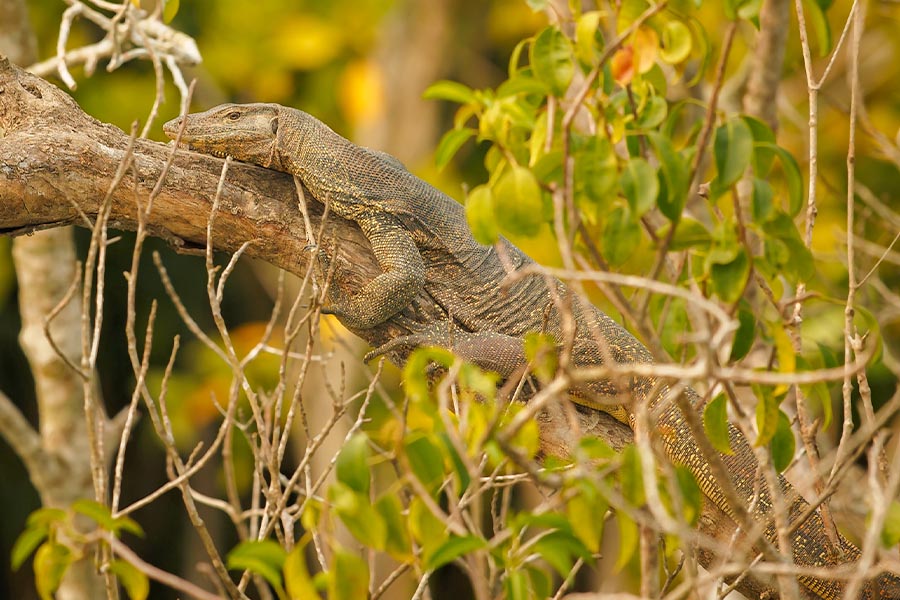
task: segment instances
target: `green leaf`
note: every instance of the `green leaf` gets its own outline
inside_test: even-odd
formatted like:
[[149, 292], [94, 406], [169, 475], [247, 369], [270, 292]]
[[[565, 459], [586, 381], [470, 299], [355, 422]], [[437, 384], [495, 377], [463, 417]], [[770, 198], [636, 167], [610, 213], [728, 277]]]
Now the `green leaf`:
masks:
[[498, 240], [499, 234], [496, 220], [494, 216], [494, 204], [493, 195], [490, 188], [485, 185], [479, 185], [470, 192], [466, 200], [465, 211], [468, 224], [475, 240], [484, 245], [493, 245]]
[[338, 456], [335, 464], [337, 480], [354, 490], [362, 494], [368, 494], [370, 486], [370, 469], [369, 462], [371, 454], [367, 436], [362, 433], [357, 433], [347, 441]]
[[793, 220], [784, 213], [777, 210], [775, 216], [763, 224], [763, 230], [766, 235], [764, 242], [764, 257], [775, 269], [779, 269], [786, 279], [793, 283], [799, 280], [807, 281], [815, 274], [815, 263], [810, 251], [801, 240], [799, 232]]
[[634, 520], [623, 511], [617, 511], [616, 514], [619, 533], [619, 553], [614, 568], [615, 572], [620, 572], [628, 563], [638, 547], [639, 536], [638, 525]]
[[676, 479], [683, 502], [683, 516], [685, 521], [692, 526], [696, 525], [702, 513], [703, 501], [703, 493], [699, 485], [693, 472], [683, 465], [676, 465]]
[[754, 140], [754, 150], [751, 164], [756, 176], [762, 178], [766, 176], [771, 168], [774, 157], [771, 151], [760, 147], [759, 142], [775, 145], [776, 141], [775, 135], [771, 128], [764, 122], [754, 117], [747, 115], [742, 115], [741, 117], [750, 129]]
[[668, 108], [668, 105], [664, 97], [655, 95], [650, 97], [643, 107], [635, 124], [636, 127], [642, 129], [651, 129], [657, 127], [665, 120]]
[[27, 519], [27, 527], [31, 528], [40, 525], [48, 527], [60, 523], [66, 519], [67, 515], [65, 510], [57, 508], [51, 508], [43, 507], [32, 512]]
[[828, 19], [822, 7], [818, 2], [811, 0], [805, 0], [803, 3], [808, 19], [812, 24], [816, 35], [818, 55], [823, 57], [829, 54], [832, 48], [832, 35]]
[[574, 72], [574, 66], [572, 58], [573, 52], [569, 39], [555, 26], [549, 26], [538, 34], [530, 49], [530, 60], [535, 76], [544, 83], [553, 95], [562, 96], [566, 91], [572, 79]]
[[286, 557], [283, 568], [285, 587], [286, 592], [290, 600], [304, 600], [320, 597], [309, 574], [304, 555], [304, 549], [305, 545], [297, 544]]
[[669, 220], [676, 222], [680, 219], [686, 199], [689, 184], [688, 177], [688, 168], [682, 156], [676, 152], [669, 139], [656, 132], [647, 132], [647, 137], [654, 149], [660, 164], [658, 174], [661, 192], [658, 197], [658, 203], [660, 210]]
[[473, 103], [478, 101], [476, 94], [472, 89], [460, 83], [446, 80], [441, 80], [428, 87], [423, 94], [423, 99], [438, 99], [445, 100], [462, 104]]
[[528, 565], [526, 568], [531, 584], [532, 595], [528, 598], [548, 598], [553, 595], [552, 586], [553, 582], [551, 578], [553, 575], [544, 569]]
[[115, 575], [125, 590], [131, 600], [145, 600], [149, 594], [149, 579], [145, 574], [130, 563], [119, 559], [115, 559], [110, 562], [109, 567], [110, 571]]
[[620, 484], [622, 493], [626, 500], [634, 506], [642, 506], [646, 502], [644, 490], [642, 474], [641, 475], [642, 468], [639, 455], [636, 447], [632, 444], [625, 447], [621, 453], [622, 463], [619, 473]]
[[360, 600], [368, 597], [369, 570], [367, 562], [357, 555], [341, 550], [337, 550], [334, 555], [333, 563], [328, 579], [328, 600]]
[[791, 426], [790, 418], [783, 411], [779, 410], [777, 425], [775, 432], [770, 443], [770, 449], [774, 467], [780, 473], [784, 471], [791, 463], [793, 459], [796, 446], [795, 438]]
[[409, 463], [412, 471], [425, 487], [435, 493], [445, 477], [444, 457], [438, 444], [433, 443], [429, 437], [421, 434], [409, 434], [404, 442], [405, 455]]
[[[709, 231], [703, 223], [695, 219], [689, 217], [685, 217], [677, 223], [675, 232], [670, 247], [671, 250], [683, 250], [693, 248], [705, 249], [709, 247], [712, 241], [712, 237]], [[668, 233], [669, 224], [660, 230], [661, 237]]]
[[524, 350], [526, 359], [534, 373], [542, 383], [547, 383], [555, 376], [558, 364], [558, 356], [555, 338], [549, 334], [533, 332], [528, 332], [524, 340]]
[[711, 184], [714, 191], [723, 192], [729, 188], [739, 180], [750, 163], [753, 149], [753, 138], [751, 130], [744, 120], [740, 118], [732, 118], [716, 129], [713, 142], [713, 152], [718, 175]]
[[753, 22], [757, 29], [759, 28], [759, 14], [762, 4], [762, 0], [742, 0], [737, 11], [737, 16], [743, 19]]
[[422, 547], [426, 557], [443, 543], [449, 536], [445, 523], [431, 512], [420, 498], [415, 497], [410, 501], [409, 510], [409, 528], [414, 538]]
[[566, 505], [566, 513], [571, 525], [572, 531], [591, 553], [599, 553], [602, 538], [604, 522], [604, 516], [608, 509], [608, 505], [603, 498], [596, 494], [591, 498], [583, 491], [570, 498]]
[[759, 446], [769, 444], [778, 429], [779, 423], [780, 403], [784, 396], [784, 392], [778, 393], [770, 388], [765, 388], [754, 386], [753, 388], [757, 398], [756, 416], [758, 435], [756, 445]]
[[466, 554], [478, 549], [485, 548], [488, 543], [483, 539], [474, 535], [462, 536], [457, 536], [453, 535], [435, 549], [428, 557], [425, 564], [426, 570], [435, 570], [446, 564], [447, 564]]
[[35, 526], [28, 526], [17, 538], [11, 550], [11, 565], [13, 570], [16, 571], [39, 545], [49, 536], [49, 529], [47, 525], [40, 524]]
[[602, 247], [606, 258], [611, 266], [619, 266], [629, 259], [641, 241], [641, 230], [637, 219], [632, 217], [631, 211], [622, 206], [617, 206], [605, 219], [602, 236]]
[[888, 506], [884, 523], [881, 535], [881, 539], [882, 545], [886, 548], [891, 548], [900, 543], [900, 501], [896, 500], [892, 500]]
[[228, 569], [235, 570], [247, 570], [262, 577], [276, 589], [282, 589], [282, 570], [287, 554], [281, 545], [272, 540], [249, 540], [240, 543], [228, 553], [226, 564]]
[[506, 594], [505, 598], [508, 600], [530, 600], [534, 597], [531, 592], [528, 573], [520, 570], [507, 570], [504, 583], [504, 587]]
[[502, 228], [512, 233], [527, 236], [533, 236], [537, 234], [543, 221], [543, 208], [539, 184], [529, 169], [516, 165], [504, 173], [492, 189], [494, 202], [494, 214], [497, 221]]
[[729, 424], [727, 410], [727, 399], [724, 393], [720, 393], [706, 405], [703, 414], [703, 419], [704, 429], [708, 438], [715, 449], [721, 453], [727, 455], [734, 454], [730, 445]]
[[620, 186], [633, 214], [639, 217], [655, 206], [659, 192], [659, 183], [655, 171], [645, 159], [638, 157], [630, 160], [625, 164], [620, 177]]
[[791, 217], [795, 217], [799, 213], [803, 206], [803, 187], [802, 178], [799, 165], [794, 157], [784, 149], [772, 143], [762, 142], [757, 142], [756, 147], [761, 148], [770, 152], [777, 156], [780, 160], [788, 190], [788, 213]]
[[615, 198], [615, 191], [619, 177], [616, 155], [611, 143], [605, 138], [591, 137], [582, 140], [583, 144], [574, 154], [575, 164], [574, 168], [575, 188], [574, 193], [580, 209], [588, 222], [596, 223], [606, 214], [611, 203]]
[[368, 547], [380, 550], [385, 548], [387, 533], [387, 527], [380, 515], [370, 503], [368, 495], [357, 492], [337, 481], [328, 488], [328, 496], [334, 511], [354, 537]]
[[710, 269], [710, 273], [713, 290], [724, 302], [733, 303], [737, 301], [743, 293], [750, 271], [750, 263], [744, 248], [739, 248], [735, 259], [727, 264], [713, 263]]
[[455, 360], [453, 353], [447, 349], [430, 346], [426, 346], [415, 349], [407, 359], [403, 371], [403, 386], [406, 396], [412, 401], [418, 403], [426, 403], [429, 397], [429, 388], [426, 373], [430, 367], [434, 363], [444, 367], [449, 367]]
[[502, 82], [496, 89], [496, 95], [498, 99], [507, 98], [522, 95], [540, 95], [542, 98], [546, 93], [546, 88], [543, 83], [534, 78], [530, 70], [524, 70], [515, 72], [509, 79]]
[[774, 214], [774, 206], [773, 201], [774, 193], [770, 184], [766, 181], [756, 177], [753, 180], [753, 186], [751, 194], [751, 211], [754, 222], [763, 223], [769, 220]]
[[685, 24], [678, 20], [673, 19], [667, 22], [662, 30], [661, 43], [660, 58], [664, 61], [670, 64], [675, 64], [680, 63], [689, 57], [692, 47], [692, 38], [690, 30]]
[[738, 313], [738, 317], [739, 325], [735, 335], [730, 357], [731, 361], [735, 362], [740, 360], [747, 355], [752, 347], [755, 336], [756, 319], [751, 311], [741, 307]]
[[99, 527], [108, 531], [115, 531], [116, 527], [110, 508], [94, 500], [88, 499], [79, 499], [72, 503], [72, 509], [77, 513], [88, 517], [95, 521]]
[[179, 9], [180, 1], [178, 0], [165, 0], [163, 14], [163, 22], [167, 24], [173, 20]]
[[403, 513], [403, 507], [398, 496], [392, 493], [386, 493], [377, 500], [375, 508], [386, 526], [385, 550], [398, 561], [405, 562], [413, 559], [411, 541], [406, 522], [406, 517]]
[[59, 587], [62, 579], [73, 558], [68, 548], [60, 544], [48, 541], [41, 545], [36, 551], [33, 566], [36, 587], [41, 600], [53, 600], [53, 595]]
[[587, 561], [591, 559], [591, 555], [578, 538], [569, 532], [557, 530], [545, 534], [534, 544], [533, 549], [553, 568], [563, 577], [567, 576], [577, 557], [581, 558]]
[[442, 170], [449, 162], [467, 140], [476, 134], [476, 130], [469, 128], [462, 129], [453, 129], [447, 132], [442, 138], [435, 152], [435, 163], [438, 170]]
[[578, 18], [575, 35], [576, 43], [575, 49], [576, 55], [579, 61], [586, 66], [593, 67], [600, 56], [600, 50], [602, 43], [599, 27], [601, 16], [600, 11], [589, 11], [584, 13]]

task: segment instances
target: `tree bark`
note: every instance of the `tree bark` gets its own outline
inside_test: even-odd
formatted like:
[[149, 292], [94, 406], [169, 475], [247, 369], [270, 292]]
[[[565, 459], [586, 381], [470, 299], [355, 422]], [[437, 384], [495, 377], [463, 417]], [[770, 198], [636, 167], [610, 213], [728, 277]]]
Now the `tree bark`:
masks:
[[[98, 214], [119, 163], [125, 158], [129, 138], [119, 129], [99, 122], [84, 114], [71, 98], [52, 85], [1, 60], [0, 65], [0, 233], [19, 235], [72, 223], [83, 225]], [[221, 194], [210, 241], [217, 251], [234, 252], [249, 240], [248, 254], [301, 276], [311, 255], [291, 176], [254, 166], [234, 163], [229, 171]], [[206, 246], [206, 227], [224, 161], [214, 157], [178, 150], [154, 203], [148, 230], [182, 251], [195, 251]], [[135, 229], [137, 202], [144, 206], [174, 147], [138, 139], [134, 146], [135, 167], [109, 195], [111, 228]], [[573, 411], [575, 423], [567, 415], [552, 411], [538, 416], [543, 453], [567, 457], [585, 434], [600, 437], [616, 449], [632, 441], [632, 431], [605, 413]], [[338, 293], [351, 293], [381, 272], [366, 239], [354, 223], [330, 215], [319, 244], [335, 251], [336, 274], [332, 283]], [[381, 326], [353, 332], [375, 347], [399, 335], [411, 334], [444, 317], [443, 309], [423, 290], [408, 308]], [[718, 548], [741, 546], [730, 542], [736, 524], [712, 503], [705, 502], [699, 533], [719, 542]], [[775, 589], [761, 578], [750, 574], [737, 588], [751, 598]], [[322, 225], [323, 205], [311, 200], [308, 205], [312, 227], [317, 230]], [[698, 553], [701, 565], [715, 565], [717, 551], [701, 549]]]

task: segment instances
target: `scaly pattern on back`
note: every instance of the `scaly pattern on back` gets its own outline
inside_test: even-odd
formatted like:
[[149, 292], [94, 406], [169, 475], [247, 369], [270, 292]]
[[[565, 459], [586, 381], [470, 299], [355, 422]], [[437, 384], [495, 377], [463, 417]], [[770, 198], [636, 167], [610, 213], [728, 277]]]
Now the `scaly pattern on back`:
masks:
[[[569, 306], [576, 323], [571, 357], [576, 365], [652, 363], [651, 353], [619, 324], [592, 305], [578, 300], [561, 282], [530, 274], [500, 288], [508, 273], [496, 247], [485, 247], [474, 240], [467, 226], [463, 206], [415, 176], [390, 155], [356, 146], [307, 113], [273, 104], [225, 105], [187, 116], [182, 140], [196, 150], [226, 156], [295, 174], [320, 202], [328, 202], [334, 212], [359, 224], [384, 272], [350, 299], [338, 299], [327, 309], [350, 327], [364, 329], [383, 323], [406, 307], [423, 288], [444, 310], [447, 317], [415, 334], [394, 339], [373, 354], [409, 350], [425, 343], [445, 346], [470, 361], [508, 377], [525, 363], [522, 338], [527, 332], [542, 331], [562, 340], [562, 316], [557, 306]], [[710, 470], [680, 410], [671, 402], [665, 385], [651, 398], [654, 382], [651, 378], [627, 378], [626, 389], [618, 389], [609, 381], [594, 381], [585, 390], [572, 390], [569, 397], [578, 404], [605, 411], [633, 427], [630, 405], [603, 403], [622, 392], [634, 402], [646, 402], [659, 409], [655, 426], [670, 459], [691, 469], [706, 496], [739, 523], [743, 522]], [[759, 468], [751, 446], [735, 427], [730, 428], [733, 455], [721, 457], [743, 508], [752, 505]], [[829, 566], [829, 544], [820, 518], [816, 512], [791, 535], [796, 563], [808, 566]], [[763, 482], [753, 515], [766, 529], [766, 538], [774, 539], [770, 493]], [[836, 600], [841, 597], [842, 583], [800, 576], [803, 585], [823, 599]], [[530, 258], [502, 237], [499, 248], [513, 272], [533, 263]], [[879, 579], [881, 591], [870, 588], [865, 597], [900, 598], [900, 580], [887, 574]], [[793, 519], [809, 507], [785, 479], [778, 478]], [[858, 558], [860, 551], [841, 537], [841, 548], [850, 561]], [[164, 125], [165, 133], [174, 138], [182, 125], [180, 117]], [[689, 388], [684, 394], [699, 411], [697, 394]]]

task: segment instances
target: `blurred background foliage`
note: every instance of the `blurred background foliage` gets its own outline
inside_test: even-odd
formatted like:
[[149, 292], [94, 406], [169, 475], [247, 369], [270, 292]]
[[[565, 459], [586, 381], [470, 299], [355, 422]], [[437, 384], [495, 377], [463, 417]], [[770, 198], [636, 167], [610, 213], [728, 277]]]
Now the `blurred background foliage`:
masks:
[[[525, 0], [262, 0], [182, 0], [171, 25], [195, 38], [205, 62], [184, 72], [197, 80], [192, 109], [204, 109], [222, 102], [276, 102], [309, 111], [355, 142], [395, 154], [414, 172], [461, 200], [463, 191], [485, 181], [484, 146], [469, 143], [444, 170], [434, 168], [434, 150], [443, 132], [451, 128], [454, 106], [422, 99], [423, 90], [439, 79], [457, 80], [475, 89], [495, 87], [506, 78], [508, 57], [518, 42], [543, 28], [547, 16], [531, 10]], [[846, 270], [843, 240], [846, 216], [845, 177], [848, 98], [843, 57], [821, 94], [819, 164], [821, 181], [818, 218], [812, 244], [818, 268], [810, 287], [829, 296], [845, 296]], [[151, 298], [161, 299], [155, 339], [168, 340], [180, 333], [185, 341], [172, 387], [173, 423], [184, 451], [206, 437], [219, 416], [210, 394], [222, 398], [230, 376], [201, 345], [189, 342], [190, 336], [170, 304], [145, 251], [139, 313], [146, 316]], [[862, 82], [872, 127], [893, 139], [900, 128], [900, 35], [900, 4], [888, 1], [871, 1], [862, 51]], [[150, 63], [136, 60], [109, 74], [101, 66], [88, 80], [80, 67], [72, 70], [80, 86], [72, 94], [88, 114], [128, 131], [134, 119], [145, 121], [153, 100], [155, 78]], [[131, 371], [122, 361], [125, 354], [122, 272], [129, 267], [132, 235], [126, 233], [110, 254], [101, 383], [110, 414], [128, 402], [133, 383]], [[0, 523], [0, 597], [27, 598], [34, 593], [32, 575], [25, 570], [10, 575], [6, 554], [27, 516], [39, 504], [18, 461], [0, 440], [0, 505], [5, 511]], [[0, 237], [0, 387], [34, 418], [33, 392], [27, 365], [17, 345], [18, 324], [15, 278], [9, 254], [10, 240]], [[243, 259], [230, 284], [223, 308], [236, 340], [249, 347], [260, 338], [271, 308], [277, 274], [268, 266]], [[133, 546], [141, 556], [167, 570], [182, 571], [197, 549], [180, 516], [180, 499], [170, 494], [141, 513], [143, 529], [154, 533]], [[781, 90], [779, 142], [804, 164], [807, 153], [806, 86], [795, 21], [791, 26]], [[206, 330], [212, 326], [205, 297], [203, 260], [179, 255], [155, 241], [147, 249], [160, 251], [190, 313]], [[885, 160], [869, 135], [857, 136], [857, 177], [875, 196], [897, 210], [897, 166]], [[132, 439], [141, 451], [129, 454], [132, 480], [125, 487], [135, 498], [162, 483], [162, 454], [149, 429]], [[61, 0], [33, 0], [28, 3], [42, 59], [53, 55], [64, 4]], [[836, 348], [841, 346], [842, 308], [817, 305], [805, 314], [804, 333]], [[705, 32], [710, 56], [718, 56], [726, 19], [720, 3], [706, 1], [693, 13]], [[824, 48], [839, 35], [852, 1], [834, 0], [817, 30], [813, 47]], [[515, 241], [539, 261], [557, 263], [556, 245], [546, 230], [536, 238]], [[727, 68], [729, 77], [741, 72], [754, 39], [751, 27], [740, 30]], [[890, 245], [891, 229], [864, 207], [858, 224], [870, 241]], [[167, 81], [166, 101], [150, 136], [163, 141], [161, 124], [178, 114], [178, 91]], [[68, 47], [96, 42], [103, 34], [88, 21], [76, 21]], [[323, 326], [323, 349], [352, 344], [334, 321]], [[879, 272], [887, 290], [900, 290], [896, 251]], [[896, 381], [871, 374], [876, 403], [891, 395]], [[252, 373], [262, 381], [272, 377], [278, 361], [262, 357]], [[740, 89], [725, 90], [721, 107], [730, 113], [740, 111]], [[900, 319], [880, 323], [885, 340], [895, 351]], [[691, 61], [683, 78], [712, 78], [700, 61]], [[649, 247], [622, 267], [636, 272], [653, 252]], [[153, 361], [162, 369], [170, 347], [157, 343]], [[861, 298], [862, 304], [885, 299]]]

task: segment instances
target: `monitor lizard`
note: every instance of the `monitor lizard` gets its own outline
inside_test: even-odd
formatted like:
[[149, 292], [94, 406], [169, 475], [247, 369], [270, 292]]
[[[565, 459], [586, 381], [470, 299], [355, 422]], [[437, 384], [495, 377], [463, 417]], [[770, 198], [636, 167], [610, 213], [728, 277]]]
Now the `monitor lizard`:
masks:
[[[165, 123], [164, 132], [197, 151], [252, 163], [292, 174], [299, 178], [317, 200], [326, 202], [335, 213], [356, 223], [364, 233], [383, 272], [350, 298], [332, 298], [322, 312], [333, 314], [351, 329], [362, 330], [381, 324], [403, 311], [423, 288], [445, 312], [447, 318], [410, 335], [396, 338], [368, 355], [408, 351], [420, 345], [438, 345], [504, 377], [513, 376], [526, 362], [522, 340], [528, 332], [546, 332], [559, 341], [571, 330], [569, 348], [574, 365], [653, 363], [652, 354], [620, 324], [592, 305], [569, 293], [566, 284], [536, 273], [507, 280], [508, 273], [532, 266], [533, 261], [504, 237], [494, 247], [477, 243], [469, 230], [462, 205], [415, 176], [391, 155], [355, 145], [309, 114], [275, 104], [226, 104]], [[633, 428], [635, 418], [624, 393], [635, 402], [648, 401], [655, 410], [655, 427], [671, 461], [691, 469], [706, 497], [747, 528], [749, 517], [763, 524], [768, 539], [774, 539], [770, 494], [764, 483], [758, 483], [758, 461], [747, 439], [732, 425], [729, 429], [733, 454], [721, 456], [731, 480], [722, 482], [714, 476], [679, 408], [667, 398], [667, 388], [648, 377], [621, 377], [590, 382], [587, 388], [573, 388], [568, 396], [577, 404], [605, 411]], [[808, 566], [834, 565], [834, 551], [816, 511], [790, 536], [795, 563]], [[801, 575], [799, 582], [814, 595], [827, 600], [842, 598], [843, 583]], [[900, 578], [885, 574], [867, 586], [864, 598], [900, 598]], [[781, 490], [790, 502], [790, 515], [801, 515], [808, 505], [783, 477], [778, 477]], [[859, 559], [860, 551], [840, 535], [840, 551], [848, 562]], [[688, 387], [683, 393], [697, 410], [702, 399]], [[732, 486], [741, 506], [729, 502], [722, 486]], [[565, 328], [566, 315], [572, 315], [574, 327]], [[746, 507], [755, 506], [752, 516]]]

